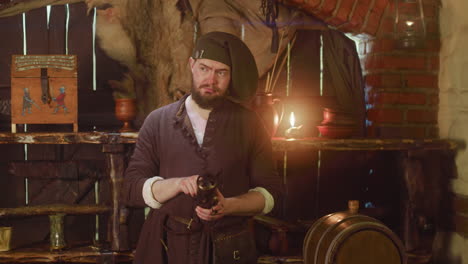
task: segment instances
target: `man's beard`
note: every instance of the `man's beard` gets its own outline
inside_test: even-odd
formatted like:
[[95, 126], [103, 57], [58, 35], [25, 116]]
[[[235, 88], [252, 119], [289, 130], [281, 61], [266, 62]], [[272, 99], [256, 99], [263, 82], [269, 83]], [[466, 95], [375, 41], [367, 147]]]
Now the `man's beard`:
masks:
[[[206, 109], [211, 109], [215, 108], [220, 105], [224, 98], [225, 98], [225, 94], [209, 96], [203, 96], [201, 93], [200, 89], [197, 89], [194, 84], [192, 87], [191, 92], [192, 98], [201, 108]], [[219, 91], [219, 87], [213, 86], [215, 87], [212, 87], [214, 91]], [[202, 85], [200, 88], [207, 86], [208, 85]]]

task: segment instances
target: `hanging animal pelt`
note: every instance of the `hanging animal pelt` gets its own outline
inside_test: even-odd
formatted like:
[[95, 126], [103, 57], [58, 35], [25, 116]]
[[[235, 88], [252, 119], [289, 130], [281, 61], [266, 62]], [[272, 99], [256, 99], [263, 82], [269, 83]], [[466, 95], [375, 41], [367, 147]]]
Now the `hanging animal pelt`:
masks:
[[[97, 33], [100, 45], [109, 56], [127, 66], [129, 71], [124, 80], [115, 81], [111, 84], [115, 89], [115, 97], [136, 96], [140, 108], [139, 113], [140, 119], [156, 108], [172, 102], [190, 90], [191, 82], [188, 60], [197, 36], [213, 31], [221, 31], [230, 33], [241, 37], [253, 53], [261, 76], [273, 65], [276, 55], [271, 49], [272, 39], [272, 29], [265, 24], [265, 15], [262, 11], [262, 0], [102, 0], [86, 0], [90, 12], [95, 6], [98, 12]], [[278, 52], [282, 52], [293, 36], [297, 28], [324, 28], [313, 19], [297, 11], [292, 11], [280, 5], [277, 12], [276, 25], [278, 30], [279, 44]]]

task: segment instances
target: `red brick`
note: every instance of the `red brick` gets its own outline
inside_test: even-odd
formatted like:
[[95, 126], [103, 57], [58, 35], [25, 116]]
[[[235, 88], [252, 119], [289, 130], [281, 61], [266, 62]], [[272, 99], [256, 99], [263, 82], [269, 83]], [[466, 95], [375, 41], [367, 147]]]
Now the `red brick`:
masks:
[[427, 51], [438, 52], [440, 51], [441, 43], [439, 38], [435, 39], [430, 39], [426, 40], [425, 44], [426, 44], [425, 50]]
[[438, 105], [439, 103], [439, 98], [438, 94], [434, 94], [432, 95], [428, 95], [428, 104], [431, 105]]
[[418, 2], [412, 3], [403, 3], [400, 1], [399, 0], [398, 8], [399, 16], [403, 17], [407, 16], [418, 17], [420, 16], [419, 6]]
[[357, 5], [350, 21], [351, 26], [355, 28], [356, 28], [360, 27], [363, 23], [366, 15], [369, 10], [370, 6], [371, 0], [360, 0], [362, 1], [358, 1]]
[[439, 64], [440, 58], [439, 60], [439, 56], [433, 56], [428, 58], [428, 69], [432, 71], [438, 71], [440, 66]]
[[384, 55], [379, 58], [381, 63], [377, 65], [379, 65], [381, 69], [425, 69], [426, 67], [426, 61], [425, 57], [417, 56], [398, 56]]
[[374, 128], [376, 136], [380, 138], [422, 138], [426, 137], [426, 128], [424, 127], [412, 127], [403, 126], [399, 127], [378, 127]]
[[384, 13], [386, 4], [385, 1], [376, 1], [370, 12], [364, 32], [367, 32], [373, 35], [375, 35], [380, 25], [382, 17]]
[[395, 21], [393, 17], [385, 17], [381, 19], [383, 20], [382, 21], [378, 30], [378, 34], [381, 35], [388, 33], [392, 33], [393, 35], [394, 29], [394, 25]]
[[423, 4], [423, 9], [425, 18], [426, 17], [438, 17], [439, 13], [439, 9], [438, 5], [430, 4]]
[[375, 3], [375, 7], [373, 8], [377, 8], [383, 10], [386, 8], [390, 1], [391, 0], [377, 0]]
[[374, 104], [392, 104], [413, 105], [422, 105], [426, 104], [426, 96], [425, 94], [417, 93], [373, 93], [369, 98], [369, 102], [367, 103]]
[[407, 74], [403, 77], [406, 82], [407, 87], [416, 88], [437, 88], [438, 86], [438, 77], [437, 75], [429, 74]]
[[430, 138], [439, 138], [439, 129], [436, 125], [435, 127], [426, 127], [426, 136]]
[[382, 86], [382, 79], [381, 75], [375, 74], [371, 75], [367, 75], [363, 78], [365, 78], [365, 82], [366, 86], [369, 86], [373, 88]]
[[364, 69], [366, 70], [370, 70], [380, 68], [379, 62], [378, 58], [379, 59], [377, 55], [376, 55], [370, 54], [372, 55], [367, 55], [364, 59]]
[[368, 137], [373, 138], [377, 137], [376, 130], [377, 127], [371, 125], [371, 126], [366, 127], [367, 138]]
[[305, 1], [305, 2], [302, 6], [302, 8], [311, 14], [314, 14], [312, 13], [316, 12], [317, 8], [319, 5], [321, 1], [319, 0], [308, 0], [310, 1]]
[[395, 1], [390, 1], [387, 11], [387, 14], [391, 14], [391, 16], [394, 16], [395, 14]]
[[401, 75], [399, 74], [371, 74], [373, 75], [369, 75], [365, 76], [365, 81], [366, 85], [367, 85], [374, 88], [380, 88], [384, 87], [389, 88], [397, 88], [402, 86]]
[[394, 39], [384, 38], [380, 38], [372, 41], [372, 50], [369, 52], [375, 53], [382, 52], [386, 52], [393, 51], [395, 48], [395, 41]]
[[368, 119], [376, 123], [402, 123], [403, 119], [403, 112], [399, 109], [371, 109], [367, 111], [367, 115]]
[[371, 10], [369, 15], [367, 21], [365, 28], [364, 27], [363, 32], [367, 33], [371, 35], [376, 35], [378, 29], [380, 24], [380, 21], [382, 13], [379, 13], [378, 10]]
[[439, 32], [439, 24], [438, 20], [432, 19], [426, 19], [426, 31], [428, 35], [432, 35], [440, 33]]
[[325, 0], [321, 7], [319, 12], [324, 16], [329, 17], [331, 16], [337, 5], [337, 0]]
[[407, 122], [422, 123], [436, 123], [437, 121], [437, 111], [431, 110], [423, 110], [409, 109], [411, 110], [407, 110], [406, 117]]
[[402, 70], [409, 69], [422, 70], [426, 68], [426, 58], [421, 56], [404, 56], [382, 55], [375, 55], [366, 57], [365, 68], [367, 70], [375, 70], [379, 69], [396, 70]]
[[351, 12], [353, 6], [355, 2], [347, 0], [349, 1], [344, 0], [346, 1], [342, 1], [336, 12], [335, 16], [331, 19], [327, 21], [329, 23], [337, 26], [347, 22], [349, 20], [349, 16]]

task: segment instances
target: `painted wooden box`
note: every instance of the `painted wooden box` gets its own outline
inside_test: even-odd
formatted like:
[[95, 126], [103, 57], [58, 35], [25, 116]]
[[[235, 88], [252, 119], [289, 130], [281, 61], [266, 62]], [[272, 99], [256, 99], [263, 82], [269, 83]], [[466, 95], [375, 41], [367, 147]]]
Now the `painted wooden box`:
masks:
[[77, 63], [75, 55], [13, 55], [11, 67], [11, 112], [12, 132], [16, 132], [16, 124], [73, 124], [73, 131], [78, 132], [77, 122], [78, 113], [77, 94]]

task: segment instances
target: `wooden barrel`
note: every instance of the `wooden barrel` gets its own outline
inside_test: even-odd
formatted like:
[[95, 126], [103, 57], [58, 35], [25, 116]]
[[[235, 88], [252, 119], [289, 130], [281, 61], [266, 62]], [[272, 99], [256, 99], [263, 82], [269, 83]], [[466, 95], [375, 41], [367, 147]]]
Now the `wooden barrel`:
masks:
[[308, 231], [305, 237], [303, 246], [304, 264], [377, 264], [406, 264], [406, 257], [403, 245], [397, 236], [388, 228], [376, 219], [363, 215], [347, 212], [340, 212], [327, 215], [321, 218], [314, 223]]

